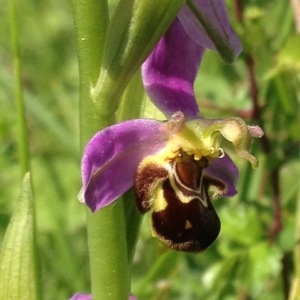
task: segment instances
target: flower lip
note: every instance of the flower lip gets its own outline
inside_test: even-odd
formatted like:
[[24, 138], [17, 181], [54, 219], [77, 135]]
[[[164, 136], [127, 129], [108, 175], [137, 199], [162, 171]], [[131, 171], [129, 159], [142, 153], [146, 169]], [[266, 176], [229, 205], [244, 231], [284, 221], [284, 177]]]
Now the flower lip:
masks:
[[166, 163], [162, 163], [153, 156], [144, 160], [139, 167], [136, 177], [136, 200], [138, 208], [143, 214], [152, 208], [152, 213], [151, 222], [153, 234], [157, 236], [171, 248], [175, 250], [190, 252], [200, 252], [204, 250], [215, 240], [219, 233], [220, 227], [220, 221], [212, 205], [208, 189], [212, 181], [205, 178], [204, 172], [208, 165], [208, 161], [205, 157], [199, 161], [181, 151], [179, 155], [172, 160]]

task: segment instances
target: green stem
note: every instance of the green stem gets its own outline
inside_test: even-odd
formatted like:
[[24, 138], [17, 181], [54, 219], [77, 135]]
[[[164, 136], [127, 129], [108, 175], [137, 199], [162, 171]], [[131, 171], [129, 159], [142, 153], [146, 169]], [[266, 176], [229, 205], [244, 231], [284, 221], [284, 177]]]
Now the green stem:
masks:
[[296, 224], [296, 245], [297, 243], [295, 254], [295, 262], [296, 272], [297, 278], [300, 284], [300, 199], [299, 194], [298, 199], [297, 207]]
[[[14, 245], [14, 250], [23, 252], [25, 255], [20, 261], [21, 266], [25, 266], [26, 262], [30, 262], [25, 269], [21, 267], [18, 269], [21, 280], [18, 285], [17, 289], [24, 297], [24, 293], [31, 293], [31, 299], [41, 299], [41, 290], [39, 258], [37, 244], [35, 217], [35, 208], [33, 200], [33, 193], [32, 180], [30, 175], [30, 155], [27, 128], [25, 106], [24, 102], [23, 89], [21, 73], [21, 61], [19, 41], [19, 28], [16, 4], [15, 0], [9, 0], [9, 7], [11, 34], [11, 40], [14, 75], [14, 81], [15, 87], [14, 91], [15, 95], [17, 110], [18, 149], [19, 153], [20, 169], [23, 182], [23, 193], [20, 197], [24, 197], [23, 201], [17, 207], [15, 214], [20, 213], [25, 213], [21, 216], [21, 220], [27, 221], [26, 226], [21, 235], [19, 234], [19, 239], [15, 239], [15, 242], [21, 241], [23, 237], [23, 244], [18, 246]], [[10, 265], [19, 266], [14, 255], [14, 263]], [[10, 286], [12, 282], [10, 279]], [[28, 284], [30, 281], [30, 287]]]
[[129, 265], [131, 265], [135, 253], [135, 249], [137, 242], [139, 234], [142, 217], [141, 213], [138, 211], [135, 202], [135, 194], [133, 188], [124, 194], [123, 198], [125, 217], [126, 223], [126, 227], [127, 237], [126, 235], [127, 243], [127, 249]]
[[[102, 209], [98, 212], [93, 214], [87, 208], [87, 226], [91, 281], [91, 289], [93, 300], [123, 300], [128, 299], [130, 286], [129, 281], [129, 273], [127, 256], [126, 233], [123, 205], [123, 201], [118, 201], [110, 206]], [[77, 37], [77, 47], [79, 60], [80, 82], [80, 116], [81, 148], [83, 149], [85, 145], [94, 133], [115, 122], [112, 114], [103, 116], [102, 108], [96, 105], [98, 99], [94, 99], [92, 90], [99, 78], [104, 42], [108, 23], [108, 12], [107, 1], [101, 0], [73, 0], [74, 20]]]
[[300, 197], [298, 197], [297, 209], [296, 218], [296, 244], [294, 253], [295, 269], [295, 276], [293, 280], [293, 283], [291, 287], [289, 298], [289, 300], [300, 300]]
[[78, 0], [73, 0], [73, 14], [74, 22], [77, 38], [77, 48], [79, 65], [80, 81], [80, 123], [81, 145], [83, 147], [95, 132], [96, 132], [110, 124], [114, 123], [114, 118], [112, 117], [101, 118], [101, 107], [96, 105], [98, 99], [95, 99], [92, 91], [97, 82], [99, 77], [105, 38], [108, 24], [108, 6], [106, 0], [86, 0], [82, 1]]
[[22, 179], [26, 173], [30, 171], [30, 161], [27, 130], [25, 114], [23, 91], [21, 73], [21, 67], [20, 54], [19, 43], [18, 24], [15, 0], [10, 0], [9, 5], [10, 13], [11, 33], [13, 60], [14, 73], [15, 91], [14, 89], [17, 108], [17, 114], [18, 142], [19, 154], [21, 170], [21, 173]]
[[[121, 103], [117, 112], [117, 117], [118, 121], [122, 121], [130, 119], [134, 119], [142, 117], [145, 103], [144, 102], [145, 98], [145, 94], [140, 71], [138, 71], [132, 78], [123, 95]], [[127, 242], [127, 248], [129, 264], [131, 265], [134, 256], [136, 244], [137, 243], [142, 217], [141, 213], [137, 210], [135, 202], [135, 194], [132, 188], [129, 191], [125, 193], [123, 197], [125, 217], [126, 222]]]
[[141, 72], [139, 69], [132, 78], [125, 91], [123, 94], [122, 100], [118, 109], [117, 114], [117, 120], [121, 122], [122, 121], [130, 119], [134, 119], [143, 117], [143, 113], [145, 105], [145, 94], [141, 76]]
[[130, 277], [128, 265], [125, 225], [125, 221], [122, 201], [118, 200], [113, 205], [101, 209], [95, 214], [91, 213], [87, 208], [88, 232], [88, 242], [90, 259], [91, 279], [91, 288], [93, 300], [100, 300], [104, 299], [111, 300], [127, 300], [130, 290]]

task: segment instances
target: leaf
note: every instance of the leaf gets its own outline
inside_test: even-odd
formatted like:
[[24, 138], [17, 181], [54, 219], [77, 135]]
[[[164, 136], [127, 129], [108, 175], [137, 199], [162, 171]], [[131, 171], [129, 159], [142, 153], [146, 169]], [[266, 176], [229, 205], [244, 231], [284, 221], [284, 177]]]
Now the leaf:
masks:
[[22, 188], [15, 211], [7, 229], [3, 242], [0, 254], [0, 299], [8, 299], [12, 300], [29, 299], [33, 300], [40, 299], [39, 293], [37, 260], [35, 242], [35, 233], [34, 210], [30, 177], [30, 173], [27, 173], [24, 178]]
[[298, 35], [291, 35], [287, 40], [286, 44], [284, 45], [278, 54], [276, 58], [276, 62], [264, 77], [264, 80], [268, 80], [274, 77], [280, 73], [288, 71], [294, 73], [294, 74], [298, 74], [300, 69], [300, 54], [298, 50], [300, 46], [300, 36]]

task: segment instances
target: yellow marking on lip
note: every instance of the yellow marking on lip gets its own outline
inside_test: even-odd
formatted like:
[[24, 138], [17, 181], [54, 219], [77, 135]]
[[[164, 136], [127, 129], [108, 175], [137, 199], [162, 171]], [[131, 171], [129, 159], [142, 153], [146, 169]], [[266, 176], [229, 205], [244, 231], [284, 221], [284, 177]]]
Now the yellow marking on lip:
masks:
[[168, 204], [165, 198], [164, 197], [164, 192], [162, 188], [161, 187], [157, 189], [157, 191], [153, 206], [153, 211], [156, 212], [162, 211], [165, 210], [168, 205]]
[[189, 220], [186, 220], [185, 227], [185, 229], [189, 229], [193, 227], [193, 226]]

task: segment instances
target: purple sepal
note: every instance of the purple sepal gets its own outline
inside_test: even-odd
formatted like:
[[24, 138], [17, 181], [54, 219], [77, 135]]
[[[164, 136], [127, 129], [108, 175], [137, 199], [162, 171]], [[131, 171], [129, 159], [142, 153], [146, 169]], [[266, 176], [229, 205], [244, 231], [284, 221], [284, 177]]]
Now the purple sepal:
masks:
[[[92, 296], [89, 294], [85, 294], [78, 293], [74, 294], [71, 298], [68, 299], [71, 300], [92, 300]], [[137, 298], [132, 295], [130, 295], [128, 299], [129, 300], [137, 300]]]
[[154, 120], [144, 119], [126, 121], [106, 128], [98, 133], [90, 140], [85, 149], [82, 160], [82, 174], [83, 188], [82, 192], [83, 200], [90, 208], [93, 211], [108, 205], [117, 199], [133, 185], [135, 173], [140, 162], [145, 157], [155, 153], [165, 146], [167, 138], [167, 133], [160, 130], [161, 122]]
[[[204, 17], [205, 21], [208, 25], [213, 33], [213, 39], [210, 37], [187, 5], [183, 6], [178, 15], [177, 15], [180, 20], [185, 31], [194, 41], [203, 47], [219, 51], [220, 53], [223, 51], [229, 52], [231, 57], [236, 58], [242, 50], [242, 46], [238, 38], [232, 29], [228, 17], [225, 0], [193, 0], [194, 5], [195, 5]], [[219, 43], [224, 49], [218, 49], [217, 43]]]
[[68, 299], [71, 300], [92, 300], [92, 298], [90, 294], [85, 294], [78, 293], [74, 294], [71, 298]]
[[225, 154], [224, 158], [215, 159], [211, 161], [209, 166], [205, 171], [205, 175], [206, 175], [223, 183], [225, 187], [225, 192], [223, 196], [225, 196], [229, 197], [234, 196], [237, 192], [237, 191], [235, 187], [237, 183], [239, 172], [236, 166], [229, 156], [229, 155]]
[[176, 112], [180, 111], [189, 119], [198, 117], [198, 106], [195, 97], [193, 85], [204, 50], [204, 49], [196, 43], [187, 35], [178, 19], [176, 18], [166, 33], [157, 45], [142, 67], [143, 82], [151, 101], [165, 114], [168, 119]]

